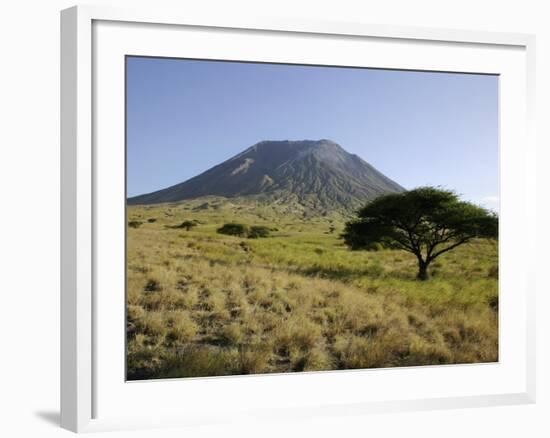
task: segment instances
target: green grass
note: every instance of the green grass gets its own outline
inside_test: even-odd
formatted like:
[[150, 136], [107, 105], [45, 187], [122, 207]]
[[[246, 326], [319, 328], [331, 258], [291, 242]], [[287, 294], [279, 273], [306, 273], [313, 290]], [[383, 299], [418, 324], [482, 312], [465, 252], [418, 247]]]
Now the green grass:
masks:
[[[346, 248], [338, 237], [346, 218], [336, 215], [304, 219], [302, 212], [292, 213], [239, 200], [230, 202], [219, 198], [208, 198], [172, 205], [128, 208], [128, 222], [141, 221], [139, 228], [128, 226], [128, 276], [127, 293], [128, 315], [128, 379], [180, 377], [460, 363], [489, 362], [498, 360], [498, 250], [496, 242], [476, 241], [445, 254], [431, 265], [432, 280], [423, 283], [416, 280], [416, 258], [407, 252], [391, 250], [355, 252]], [[223, 235], [216, 232], [225, 222], [270, 227], [271, 237], [253, 239]], [[188, 231], [174, 227], [186, 220], [197, 220], [199, 225]]]

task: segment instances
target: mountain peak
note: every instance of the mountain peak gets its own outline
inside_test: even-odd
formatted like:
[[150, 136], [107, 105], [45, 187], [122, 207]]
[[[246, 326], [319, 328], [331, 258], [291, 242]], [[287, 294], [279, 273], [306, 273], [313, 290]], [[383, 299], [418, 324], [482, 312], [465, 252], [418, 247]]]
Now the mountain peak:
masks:
[[264, 140], [259, 142], [255, 144], [252, 148], [265, 148], [280, 147], [303, 148], [309, 148], [330, 147], [342, 149], [338, 143], [328, 139], [310, 140], [312, 139], [304, 139], [302, 140]]
[[403, 188], [356, 155], [348, 153], [337, 143], [328, 139], [318, 140], [266, 140], [259, 142], [233, 157], [195, 177], [174, 186], [155, 192], [127, 199], [129, 204], [149, 204], [180, 201], [210, 195], [228, 197], [251, 196], [267, 202], [280, 202], [288, 200], [319, 210], [326, 211], [332, 209], [350, 211], [381, 194], [403, 191]]

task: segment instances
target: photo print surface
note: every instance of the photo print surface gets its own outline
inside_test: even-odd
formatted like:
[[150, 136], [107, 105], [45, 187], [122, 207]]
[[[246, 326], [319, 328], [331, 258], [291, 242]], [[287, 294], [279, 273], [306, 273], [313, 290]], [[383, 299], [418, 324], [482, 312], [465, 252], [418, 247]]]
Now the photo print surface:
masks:
[[498, 218], [499, 202], [498, 161], [498, 76], [492, 75], [127, 56], [126, 61], [126, 379], [135, 380], [498, 362]]

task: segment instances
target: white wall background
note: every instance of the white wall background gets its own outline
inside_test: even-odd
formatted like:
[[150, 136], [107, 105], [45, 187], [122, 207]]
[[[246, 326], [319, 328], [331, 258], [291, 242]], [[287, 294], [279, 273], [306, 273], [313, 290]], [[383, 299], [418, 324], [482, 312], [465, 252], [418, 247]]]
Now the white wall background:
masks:
[[[73, 1], [57, 0], [3, 1], [0, 12], [0, 211], [0, 435], [8, 437], [35, 437], [68, 436], [69, 432], [58, 429], [59, 375], [59, 10], [73, 5]], [[463, 0], [454, 2], [438, 0], [349, 0], [329, 1], [322, 0], [214, 1], [158, 0], [153, 3], [158, 7], [196, 7], [202, 10], [233, 13], [240, 10], [257, 14], [378, 23], [535, 33], [538, 39], [537, 70], [537, 110], [540, 229], [546, 231], [545, 221], [548, 211], [544, 189], [550, 187], [549, 167], [550, 95], [550, 14], [545, 0]], [[550, 365], [549, 318], [545, 318], [550, 305], [548, 282], [539, 275], [538, 298], [538, 400], [537, 405], [323, 419], [266, 425], [246, 424], [192, 429], [111, 433], [107, 436], [192, 436], [285, 437], [304, 436], [329, 437], [336, 436], [481, 437], [550, 436]], [[537, 254], [526, 254], [544, 275], [550, 260], [544, 248], [550, 244], [548, 235], [541, 234]], [[152, 5], [152, 1], [95, 1], [95, 4]]]

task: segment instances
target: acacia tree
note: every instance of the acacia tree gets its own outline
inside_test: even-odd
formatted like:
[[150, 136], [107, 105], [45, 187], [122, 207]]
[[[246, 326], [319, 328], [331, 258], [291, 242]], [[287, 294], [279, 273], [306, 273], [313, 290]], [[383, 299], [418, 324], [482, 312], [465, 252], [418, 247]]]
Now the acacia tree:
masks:
[[423, 187], [405, 192], [380, 196], [359, 210], [356, 218], [346, 224], [342, 237], [347, 245], [353, 250], [366, 249], [378, 242], [386, 247], [405, 250], [415, 255], [418, 261], [418, 280], [425, 280], [429, 279], [428, 268], [431, 262], [441, 255], [476, 238], [496, 239], [498, 235], [498, 218], [496, 214], [470, 203], [460, 200], [454, 192], [431, 187]]

